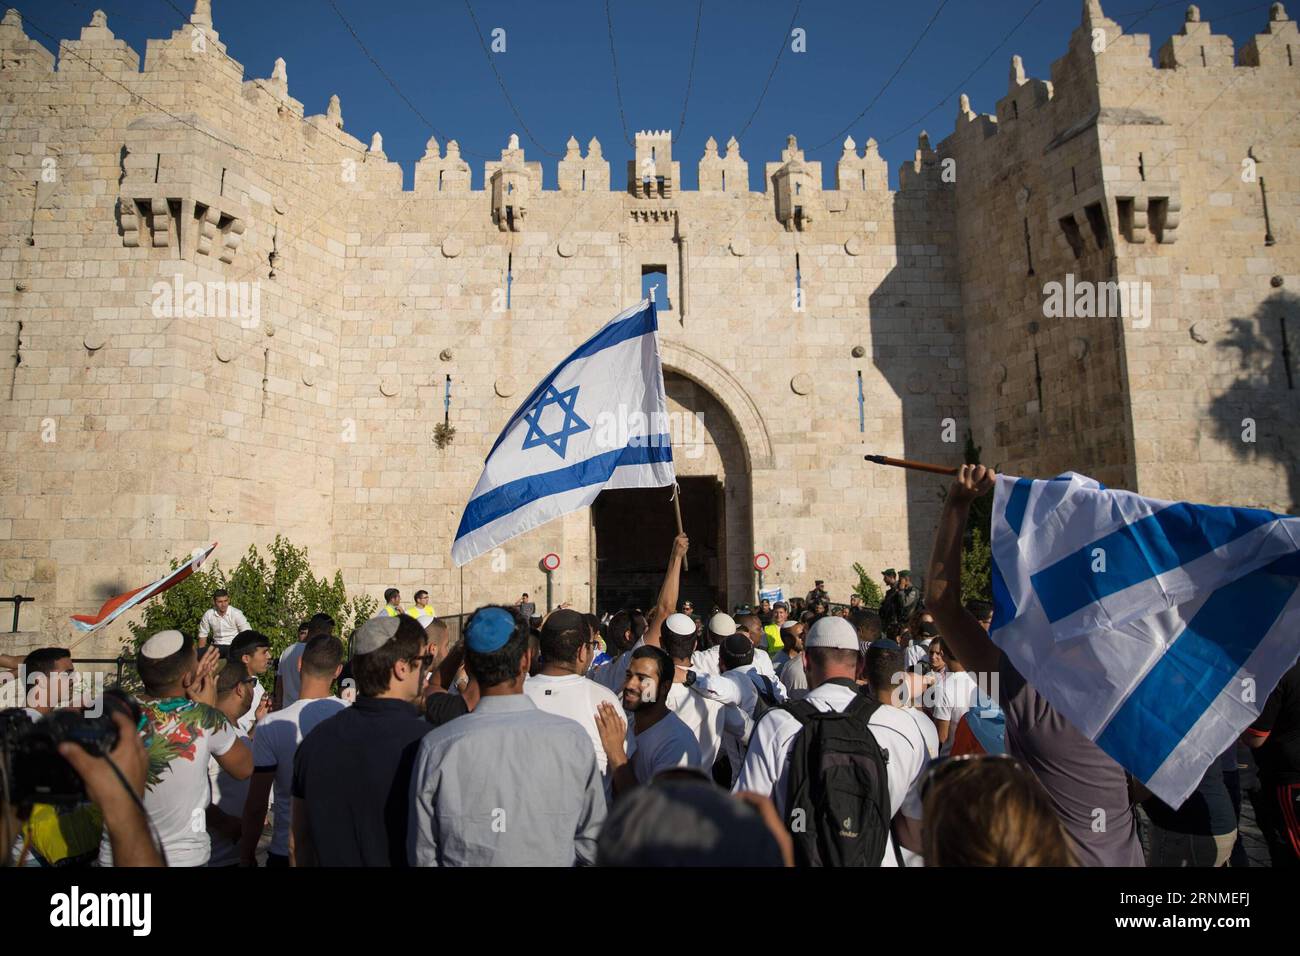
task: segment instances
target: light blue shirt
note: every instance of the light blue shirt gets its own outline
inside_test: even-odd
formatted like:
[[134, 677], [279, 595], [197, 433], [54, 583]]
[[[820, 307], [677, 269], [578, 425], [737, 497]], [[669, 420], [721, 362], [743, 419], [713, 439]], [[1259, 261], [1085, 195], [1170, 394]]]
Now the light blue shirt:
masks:
[[595, 863], [597, 836], [606, 814], [606, 801], [592, 743], [582, 724], [545, 712], [523, 694], [483, 697], [472, 712], [431, 731], [421, 742], [411, 781], [410, 862], [417, 866], [566, 866]]

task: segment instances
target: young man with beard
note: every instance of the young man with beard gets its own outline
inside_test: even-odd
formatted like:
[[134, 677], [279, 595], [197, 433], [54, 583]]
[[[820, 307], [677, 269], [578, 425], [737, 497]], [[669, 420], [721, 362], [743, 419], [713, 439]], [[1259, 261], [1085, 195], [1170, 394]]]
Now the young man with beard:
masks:
[[674, 664], [670, 656], [659, 647], [643, 646], [631, 652], [622, 693], [623, 708], [631, 717], [630, 723], [622, 719], [610, 704], [601, 704], [596, 717], [612, 777], [615, 798], [653, 779], [660, 771], [676, 767], [701, 767], [702, 760], [698, 743], [688, 727], [668, 706], [668, 696], [673, 684]]
[[689, 538], [684, 534], [680, 534], [674, 539], [666, 573], [657, 601], [648, 618], [630, 611], [620, 611], [611, 619], [608, 629], [608, 648], [611, 661], [589, 669], [587, 676], [617, 694], [623, 687], [632, 651], [642, 644], [659, 647], [659, 637], [664, 621], [672, 614], [678, 597], [680, 571], [689, 546]]

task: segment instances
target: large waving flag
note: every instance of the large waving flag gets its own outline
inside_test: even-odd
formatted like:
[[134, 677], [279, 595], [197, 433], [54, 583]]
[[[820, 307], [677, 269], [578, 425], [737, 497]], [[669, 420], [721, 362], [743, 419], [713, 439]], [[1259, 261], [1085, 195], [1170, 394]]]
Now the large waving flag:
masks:
[[512, 538], [564, 514], [589, 506], [604, 488], [659, 487], [675, 483], [654, 303], [647, 300], [616, 316], [566, 358], [538, 384], [506, 423], [486, 460], [484, 470], [466, 506], [451, 552], [457, 567]]
[[105, 626], [133, 607], [165, 591], [189, 577], [217, 547], [217, 541], [205, 549], [196, 549], [190, 560], [153, 583], [118, 595], [106, 601], [96, 615], [75, 615], [71, 617], [73, 624], [79, 631], [89, 633]]
[[994, 616], [991, 635], [1027, 680], [1083, 734], [1093, 741], [1170, 806], [1178, 807], [1194, 790], [1208, 767], [1258, 715], [1269, 693], [1300, 654], [1300, 519], [1260, 510], [1165, 502], [1105, 488], [1072, 472], [1050, 481], [997, 476], [992, 521]]

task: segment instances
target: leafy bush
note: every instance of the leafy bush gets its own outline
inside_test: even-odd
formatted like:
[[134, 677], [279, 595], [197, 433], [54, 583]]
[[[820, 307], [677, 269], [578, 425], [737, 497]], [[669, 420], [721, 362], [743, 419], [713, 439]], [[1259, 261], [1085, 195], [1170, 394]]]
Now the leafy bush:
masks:
[[853, 590], [862, 600], [866, 607], [878, 609], [883, 599], [881, 590], [861, 564], [855, 562], [853, 568], [859, 579]]
[[975, 528], [970, 531], [969, 540], [963, 549], [961, 567], [961, 594], [963, 602], [975, 599], [991, 601], [991, 549], [989, 541], [979, 529]]
[[[145, 605], [142, 621], [130, 625], [131, 637], [124, 642], [124, 652], [134, 655], [145, 638], [161, 630], [174, 629], [197, 639], [200, 618], [212, 605], [212, 592], [223, 587], [230, 592], [232, 606], [242, 610], [251, 628], [270, 638], [272, 657], [277, 660], [283, 649], [297, 640], [298, 624], [321, 611], [334, 617], [337, 634], [345, 638], [378, 610], [378, 601], [367, 595], [348, 596], [339, 570], [331, 579], [313, 576], [305, 548], [297, 547], [281, 536], [277, 536], [265, 557], [252, 545], [228, 576], [216, 560], [207, 568], [196, 569], [187, 579]], [[262, 679], [269, 690], [272, 679], [270, 670]]]

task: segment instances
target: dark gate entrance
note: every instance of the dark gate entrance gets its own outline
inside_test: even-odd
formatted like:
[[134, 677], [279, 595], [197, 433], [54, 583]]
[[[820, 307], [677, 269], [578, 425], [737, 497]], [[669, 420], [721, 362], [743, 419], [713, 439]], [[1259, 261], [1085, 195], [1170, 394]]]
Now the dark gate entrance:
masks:
[[[633, 607], [648, 611], [658, 598], [676, 528], [670, 488], [620, 489], [603, 491], [592, 505], [592, 518], [595, 530], [596, 614]], [[690, 571], [682, 575], [680, 600], [692, 600], [699, 615], [708, 615], [715, 603], [725, 608], [725, 579], [722, 557], [726, 554], [722, 520], [723, 499], [721, 482], [715, 477], [679, 477], [683, 528], [691, 539], [689, 555]]]

